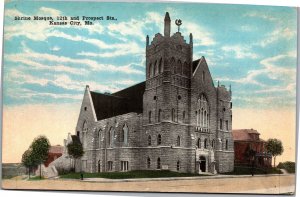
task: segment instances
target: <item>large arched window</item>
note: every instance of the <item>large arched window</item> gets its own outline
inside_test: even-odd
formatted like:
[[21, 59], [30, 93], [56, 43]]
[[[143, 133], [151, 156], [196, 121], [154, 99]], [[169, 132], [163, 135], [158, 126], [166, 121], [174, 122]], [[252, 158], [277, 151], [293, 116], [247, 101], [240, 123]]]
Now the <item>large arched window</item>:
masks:
[[128, 132], [129, 130], [127, 125], [125, 124], [122, 130], [123, 139], [124, 145], [127, 145], [128, 139]]
[[161, 169], [161, 161], [159, 157], [158, 156], [157, 163], [157, 169]]
[[161, 139], [162, 141], [161, 136], [160, 134], [159, 134], [157, 138], [157, 145], [161, 145]]
[[151, 146], [151, 136], [149, 134], [148, 139], [148, 146]]
[[97, 134], [98, 140], [98, 148], [102, 147], [101, 146], [101, 135], [102, 131], [100, 128]]
[[198, 117], [196, 113], [196, 125], [201, 127], [204, 128], [209, 128], [209, 105], [207, 100], [203, 93], [201, 94], [197, 102], [197, 105]]
[[83, 129], [81, 129], [85, 132], [89, 131], [88, 130], [87, 123], [87, 121], [84, 121], [83, 125]]
[[176, 145], [179, 146], [181, 145], [180, 138], [180, 136], [177, 137]]
[[109, 143], [110, 147], [113, 147], [114, 143], [114, 129], [112, 126], [109, 132]]

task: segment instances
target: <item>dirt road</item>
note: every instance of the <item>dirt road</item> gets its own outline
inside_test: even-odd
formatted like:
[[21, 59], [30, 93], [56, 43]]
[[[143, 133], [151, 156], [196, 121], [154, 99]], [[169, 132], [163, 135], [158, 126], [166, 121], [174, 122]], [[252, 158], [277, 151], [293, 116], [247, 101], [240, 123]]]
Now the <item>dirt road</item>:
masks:
[[4, 180], [1, 186], [5, 189], [23, 189], [58, 190], [81, 190], [104, 191], [129, 191], [152, 192], [198, 192], [205, 193], [209, 192], [216, 193], [266, 193], [273, 194], [286, 193], [290, 192], [294, 193], [295, 187], [295, 175], [286, 175], [284, 176], [262, 176], [230, 178], [215, 178], [207, 179], [203, 178], [199, 179], [183, 180], [137, 181], [133, 181], [127, 182], [123, 181], [105, 182], [91, 182], [75, 180], [60, 180], [62, 179], [52, 180], [29, 181], [21, 180]]

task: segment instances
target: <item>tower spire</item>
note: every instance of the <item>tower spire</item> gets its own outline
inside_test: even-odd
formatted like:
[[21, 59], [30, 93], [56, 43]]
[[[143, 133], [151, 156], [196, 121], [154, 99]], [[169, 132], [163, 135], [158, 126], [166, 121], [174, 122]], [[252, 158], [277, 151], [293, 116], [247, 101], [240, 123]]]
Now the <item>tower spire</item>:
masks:
[[171, 20], [168, 12], [166, 12], [164, 22], [164, 36], [166, 37], [170, 37], [171, 22]]

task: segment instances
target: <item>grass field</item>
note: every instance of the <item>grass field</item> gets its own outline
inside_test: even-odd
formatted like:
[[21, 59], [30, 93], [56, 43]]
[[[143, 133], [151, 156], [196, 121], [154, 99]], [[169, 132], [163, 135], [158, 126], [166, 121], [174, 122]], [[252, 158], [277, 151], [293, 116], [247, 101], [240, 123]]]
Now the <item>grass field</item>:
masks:
[[[112, 172], [92, 173], [83, 173], [83, 177], [86, 178], [103, 178], [114, 179], [118, 179], [147, 178], [153, 178], [172, 177], [184, 177], [199, 176], [203, 176], [203, 175], [187, 173], [181, 173], [164, 170], [160, 171], [144, 171], [140, 170], [142, 171], [138, 171], [118, 172]], [[60, 178], [71, 179], [80, 179], [80, 173], [68, 173], [70, 174], [61, 175]]]

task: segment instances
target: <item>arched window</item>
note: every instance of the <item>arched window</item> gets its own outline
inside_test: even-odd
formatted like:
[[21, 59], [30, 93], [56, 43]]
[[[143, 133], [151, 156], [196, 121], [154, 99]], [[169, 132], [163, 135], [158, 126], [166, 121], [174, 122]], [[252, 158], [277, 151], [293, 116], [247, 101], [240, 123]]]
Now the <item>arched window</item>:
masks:
[[157, 73], [157, 61], [155, 61], [155, 63], [153, 67], [153, 75], [154, 77]]
[[178, 172], [180, 169], [180, 161], [177, 161], [177, 165], [176, 168]]
[[188, 76], [189, 74], [189, 67], [187, 63], [188, 62], [184, 62], [183, 69], [183, 75]]
[[213, 139], [211, 143], [212, 148], [215, 148], [215, 140]]
[[175, 122], [175, 109], [173, 107], [171, 114], [172, 121]]
[[176, 145], [179, 146], [180, 146], [181, 142], [180, 144], [180, 136], [177, 137]]
[[149, 134], [148, 139], [148, 146], [151, 146], [151, 136]]
[[207, 149], [208, 147], [207, 139], [205, 139], [204, 142], [204, 148]]
[[223, 128], [223, 120], [221, 118], [219, 124], [219, 129], [222, 130]]
[[84, 139], [81, 140], [82, 142], [83, 147], [86, 148], [87, 146], [87, 142], [85, 141], [87, 141], [86, 137], [87, 139], [87, 132], [88, 130], [87, 121], [84, 121], [83, 125], [83, 129], [81, 130], [83, 130], [82, 137]]
[[229, 131], [229, 124], [228, 120], [225, 121], [226, 131]]
[[149, 116], [148, 114], [149, 122], [150, 124], [151, 122], [151, 111], [149, 111]]
[[207, 115], [205, 110], [204, 112], [204, 117], [203, 115], [204, 122], [203, 120], [204, 124], [204, 125], [202, 126], [207, 127]]
[[78, 131], [77, 130], [76, 134], [79, 139], [80, 136], [80, 132]]
[[159, 65], [159, 73], [162, 73], [163, 71], [162, 58], [160, 58]]
[[197, 147], [200, 148], [201, 148], [201, 140], [202, 139], [198, 138]]
[[[197, 119], [197, 125], [201, 127], [208, 128], [209, 128], [209, 107], [208, 102], [204, 94], [201, 94], [197, 102], [197, 107], [198, 115], [199, 119]], [[202, 130], [205, 131], [207, 130]]]
[[161, 135], [159, 134], [157, 138], [157, 145], [161, 145]]
[[161, 117], [162, 111], [163, 110], [159, 109], [158, 116], [158, 122], [161, 122]]
[[97, 135], [98, 137], [98, 148], [102, 147], [100, 146], [101, 144], [101, 134], [102, 130], [100, 128]]
[[159, 157], [158, 156], [157, 163], [157, 169], [161, 169], [161, 161]]
[[172, 57], [170, 63], [170, 69], [174, 75], [176, 68], [175, 59], [176, 58]]
[[205, 80], [205, 72], [203, 70], [202, 75], [202, 82], [206, 81]]
[[124, 145], [127, 145], [128, 139], [128, 132], [129, 130], [127, 125], [125, 124], [122, 130], [123, 138]]
[[182, 118], [183, 116], [182, 121], [184, 124], [185, 120], [185, 111], [183, 111], [183, 115]]
[[228, 150], [228, 139], [226, 139], [225, 144], [225, 149]]
[[147, 159], [147, 168], [150, 169], [151, 165], [151, 161], [149, 157]]
[[149, 67], [149, 72], [148, 70], [149, 75], [147, 76], [152, 77], [152, 64], [150, 62]]
[[175, 73], [179, 74], [182, 74], [182, 64], [180, 60], [178, 60], [177, 65], [177, 72]]
[[114, 144], [114, 130], [112, 126], [109, 133], [109, 144], [112, 148]]

